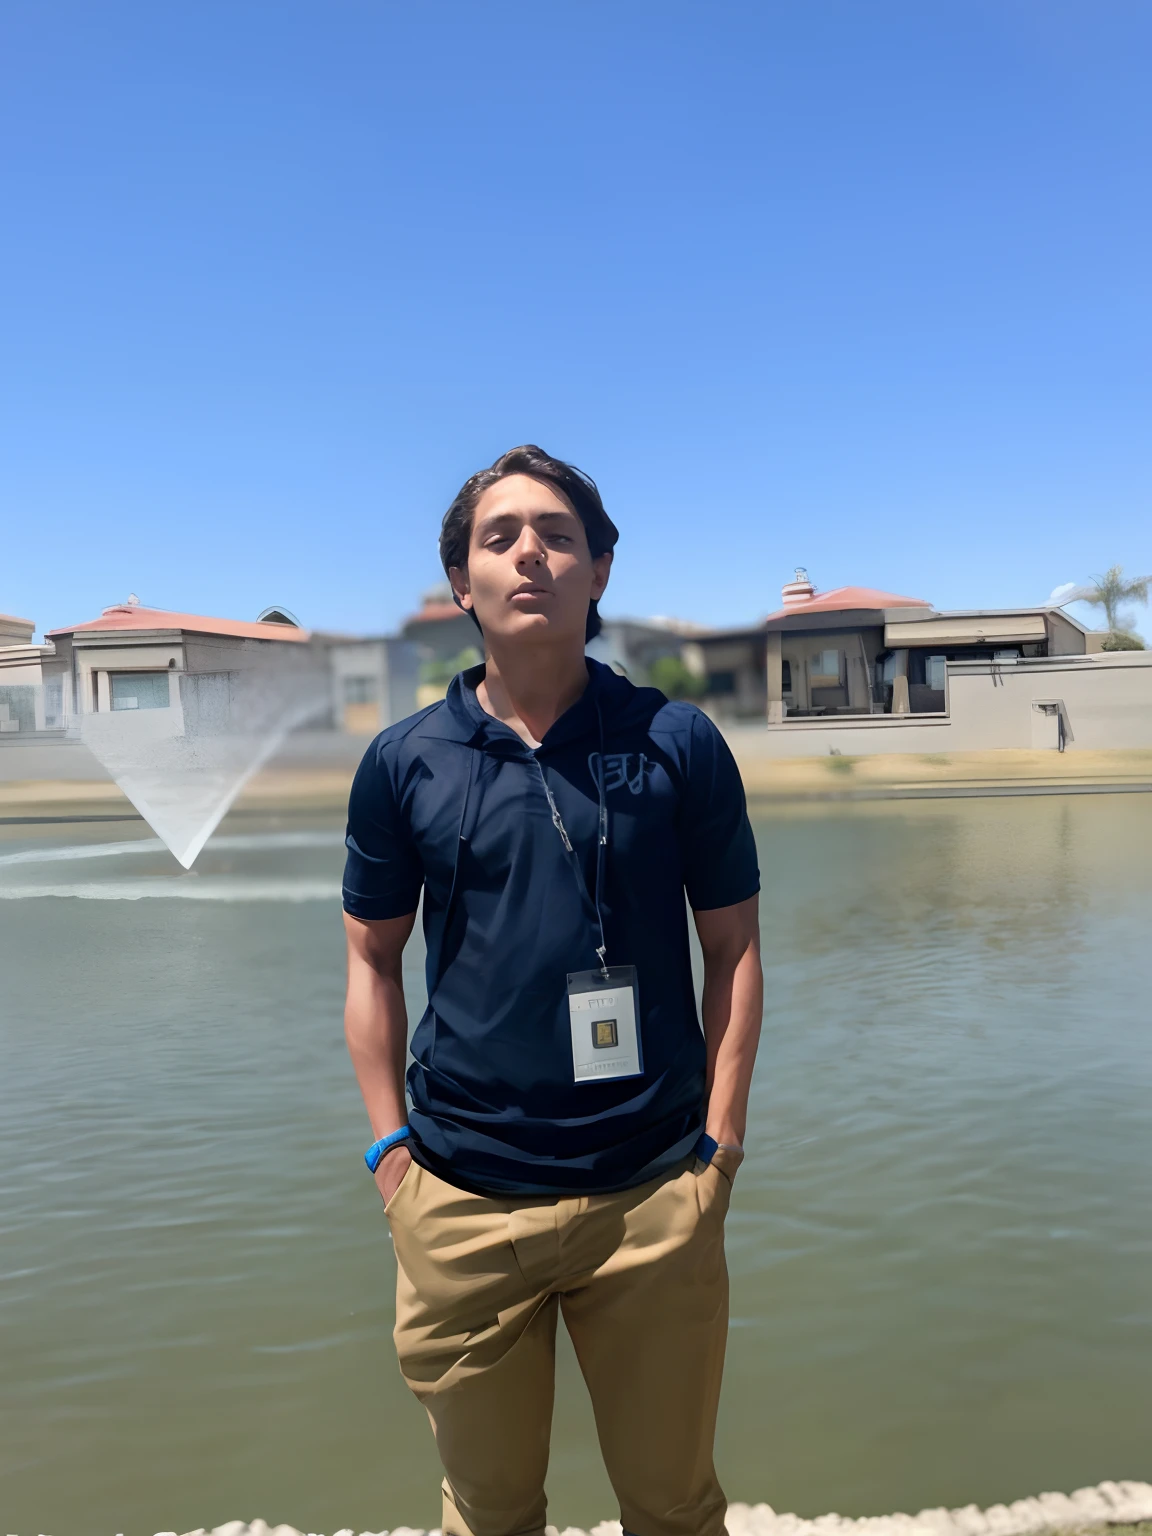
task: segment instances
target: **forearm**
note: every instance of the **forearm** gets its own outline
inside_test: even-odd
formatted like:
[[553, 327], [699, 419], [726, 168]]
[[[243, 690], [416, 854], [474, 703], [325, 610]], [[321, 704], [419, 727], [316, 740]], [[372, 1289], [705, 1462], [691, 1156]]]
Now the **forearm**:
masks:
[[710, 960], [706, 954], [702, 1009], [707, 1055], [707, 1095], [706, 1130], [720, 1143], [743, 1145], [747, 1121], [748, 1100], [761, 1027], [763, 1003], [763, 983], [758, 947], [751, 941], [738, 956], [719, 955]]
[[399, 977], [361, 966], [350, 972], [345, 1014], [346, 1042], [375, 1138], [385, 1135], [408, 1122], [404, 1078], [407, 1046], [407, 1012]]

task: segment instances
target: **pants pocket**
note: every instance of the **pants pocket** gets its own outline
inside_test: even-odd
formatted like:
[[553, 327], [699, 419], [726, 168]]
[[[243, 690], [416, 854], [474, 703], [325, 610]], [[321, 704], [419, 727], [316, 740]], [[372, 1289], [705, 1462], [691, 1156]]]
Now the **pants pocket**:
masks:
[[384, 1207], [385, 1215], [391, 1218], [393, 1213], [406, 1189], [410, 1188], [411, 1184], [415, 1182], [415, 1174], [419, 1168], [418, 1164], [412, 1159], [399, 1184]]
[[722, 1220], [728, 1209], [731, 1193], [731, 1180], [713, 1163], [701, 1166], [695, 1174], [696, 1194], [701, 1216], [706, 1217], [716, 1215]]

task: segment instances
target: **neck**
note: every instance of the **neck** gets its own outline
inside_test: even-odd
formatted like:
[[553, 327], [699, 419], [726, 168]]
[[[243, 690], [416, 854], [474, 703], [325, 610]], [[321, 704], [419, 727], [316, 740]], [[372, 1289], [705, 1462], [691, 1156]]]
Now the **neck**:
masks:
[[530, 745], [537, 746], [554, 722], [581, 697], [587, 687], [588, 677], [582, 643], [558, 649], [555, 645], [532, 645], [489, 643], [484, 679], [477, 688], [477, 697], [484, 710], [513, 729]]

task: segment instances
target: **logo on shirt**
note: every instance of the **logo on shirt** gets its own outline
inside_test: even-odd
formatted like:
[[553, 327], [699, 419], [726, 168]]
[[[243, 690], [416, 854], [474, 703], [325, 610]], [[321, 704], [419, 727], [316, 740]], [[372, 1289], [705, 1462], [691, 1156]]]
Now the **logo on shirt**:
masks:
[[[626, 786], [633, 795], [639, 795], [644, 791], [646, 775], [652, 771], [654, 764], [642, 753], [615, 753], [603, 755], [603, 769], [605, 790], [609, 791]], [[594, 782], [599, 782], [598, 770], [601, 759], [599, 752], [589, 755], [588, 763]]]

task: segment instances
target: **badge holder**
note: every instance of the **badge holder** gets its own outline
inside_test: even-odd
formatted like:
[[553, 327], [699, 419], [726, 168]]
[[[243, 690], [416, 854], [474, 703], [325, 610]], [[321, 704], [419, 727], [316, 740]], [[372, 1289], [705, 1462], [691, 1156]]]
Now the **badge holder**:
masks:
[[641, 1075], [643, 1071], [641, 1044], [637, 1028], [638, 1006], [637, 973], [632, 965], [603, 966], [567, 975], [567, 985], [572, 1045], [574, 1080], [577, 1084], [611, 1081]]
[[561, 838], [580, 891], [595, 912], [601, 943], [595, 948], [601, 964], [593, 969], [567, 975], [574, 1080], [576, 1084], [604, 1082], [643, 1075], [643, 1063], [638, 1027], [638, 991], [635, 966], [607, 966], [603, 915], [600, 902], [605, 851], [608, 843], [608, 813], [603, 777], [603, 725], [601, 720], [601, 752], [596, 776], [599, 800], [599, 834], [596, 852], [596, 882], [594, 895], [588, 892], [584, 874], [538, 758], [536, 764], [553, 822]]

